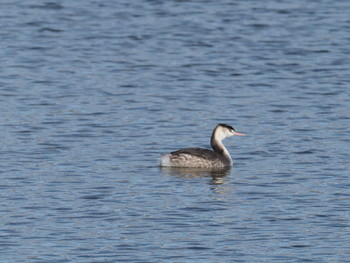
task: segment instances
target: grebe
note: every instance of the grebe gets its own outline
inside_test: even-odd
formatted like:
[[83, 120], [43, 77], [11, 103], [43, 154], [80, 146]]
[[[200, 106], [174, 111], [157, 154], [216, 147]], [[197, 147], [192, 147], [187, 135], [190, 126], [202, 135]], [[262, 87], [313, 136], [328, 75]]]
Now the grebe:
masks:
[[233, 127], [225, 124], [218, 124], [213, 131], [211, 138], [211, 144], [213, 151], [208, 149], [198, 148], [187, 148], [172, 152], [168, 154], [162, 155], [160, 162], [160, 166], [169, 167], [182, 167], [205, 168], [223, 168], [232, 166], [232, 161], [231, 157], [229, 153], [221, 141], [227, 138], [233, 136], [233, 135], [244, 136], [244, 134], [236, 132]]

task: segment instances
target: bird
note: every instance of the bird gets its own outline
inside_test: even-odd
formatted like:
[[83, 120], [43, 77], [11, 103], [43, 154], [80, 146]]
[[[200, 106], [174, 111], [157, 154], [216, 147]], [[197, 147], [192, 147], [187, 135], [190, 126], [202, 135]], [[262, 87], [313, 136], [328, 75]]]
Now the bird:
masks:
[[226, 138], [230, 137], [234, 135], [240, 136], [244, 136], [244, 134], [235, 131], [235, 129], [231, 126], [226, 124], [220, 123], [214, 129], [212, 133], [211, 140], [211, 147], [214, 149], [212, 150], [201, 148], [186, 148], [171, 152], [167, 154], [162, 155], [159, 161], [159, 165], [162, 167], [175, 167], [198, 168], [227, 168], [231, 167], [233, 163], [230, 155], [228, 151], [223, 144], [222, 141]]

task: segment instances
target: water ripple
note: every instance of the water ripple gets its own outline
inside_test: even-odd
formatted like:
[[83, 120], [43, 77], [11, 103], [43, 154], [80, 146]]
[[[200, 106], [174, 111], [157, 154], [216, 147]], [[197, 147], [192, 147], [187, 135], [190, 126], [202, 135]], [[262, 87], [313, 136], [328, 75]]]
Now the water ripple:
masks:
[[[2, 62], [0, 87], [2, 140], [0, 152], [2, 181], [0, 187], [2, 226], [1, 230], [1, 262], [144, 262], [165, 261], [188, 262], [343, 262], [349, 254], [349, 155], [348, 151], [349, 89], [349, 3], [343, 0], [314, 2], [248, 1], [140, 1], [79, 2], [68, 0], [61, 3], [29, 0], [24, 3], [18, 1], [2, 3], [0, 36], [2, 40], [1, 58]], [[224, 122], [249, 135], [242, 138], [231, 138], [224, 141], [234, 161], [233, 169], [224, 171], [208, 171], [189, 169], [160, 169], [155, 165], [160, 154], [184, 147], [209, 147], [212, 129], [218, 122]]]

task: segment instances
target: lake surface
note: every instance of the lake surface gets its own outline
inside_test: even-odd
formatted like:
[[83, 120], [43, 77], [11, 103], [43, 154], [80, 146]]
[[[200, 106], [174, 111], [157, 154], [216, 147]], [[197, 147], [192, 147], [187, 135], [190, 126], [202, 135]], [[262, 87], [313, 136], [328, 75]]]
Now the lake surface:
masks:
[[[124, 1], [55, 1], [16, 1], [4, 0], [0, 8], [1, 65], [0, 70], [1, 141], [0, 224], [0, 262], [7, 262], [244, 262], [350, 262], [350, 128], [350, 2], [346, 0], [297, 1]], [[226, 139], [225, 143], [235, 163], [229, 171], [214, 172], [199, 170], [161, 169], [156, 165], [160, 154], [186, 147], [209, 147], [210, 134], [217, 123], [227, 123], [248, 136]]]

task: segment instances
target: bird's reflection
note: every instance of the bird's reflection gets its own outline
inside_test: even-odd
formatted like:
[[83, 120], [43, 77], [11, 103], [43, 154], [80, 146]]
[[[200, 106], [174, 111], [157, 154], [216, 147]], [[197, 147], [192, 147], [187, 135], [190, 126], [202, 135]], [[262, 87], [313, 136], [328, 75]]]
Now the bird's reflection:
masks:
[[211, 178], [210, 184], [217, 185], [221, 184], [225, 184], [226, 180], [225, 180], [227, 176], [228, 176], [230, 172], [230, 168], [222, 169], [212, 169], [190, 168], [185, 168], [165, 167], [161, 167], [161, 172], [166, 175], [174, 176], [178, 176], [178, 177], [191, 179], [196, 178], [207, 177]]

